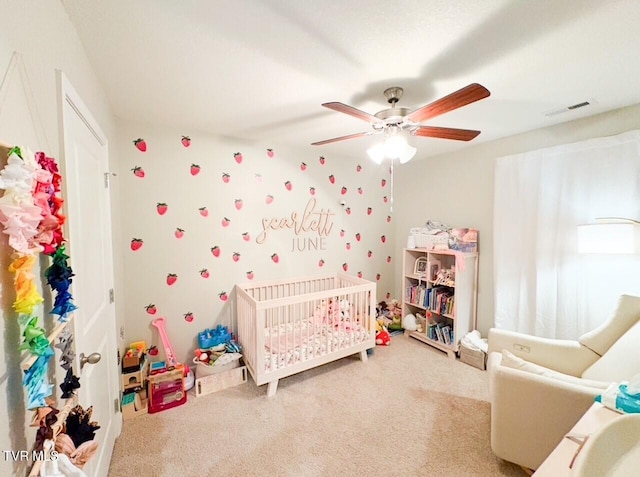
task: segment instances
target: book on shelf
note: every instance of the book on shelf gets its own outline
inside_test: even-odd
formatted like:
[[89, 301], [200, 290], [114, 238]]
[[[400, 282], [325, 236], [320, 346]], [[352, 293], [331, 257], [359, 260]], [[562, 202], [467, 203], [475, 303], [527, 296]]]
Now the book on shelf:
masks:
[[449, 326], [443, 326], [441, 330], [443, 337], [444, 343], [448, 345], [452, 344], [451, 335], [451, 327]]
[[437, 340], [437, 341], [444, 342], [444, 340], [442, 330], [440, 326], [436, 325], [435, 329]]

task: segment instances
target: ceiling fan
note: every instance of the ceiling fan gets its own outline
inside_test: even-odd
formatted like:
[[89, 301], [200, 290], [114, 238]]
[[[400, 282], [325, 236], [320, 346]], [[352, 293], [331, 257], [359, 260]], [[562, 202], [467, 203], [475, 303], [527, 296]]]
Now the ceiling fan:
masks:
[[324, 140], [312, 143], [312, 145], [321, 145], [361, 137], [384, 133], [386, 138], [396, 135], [404, 130], [415, 136], [430, 137], [462, 141], [469, 141], [481, 133], [477, 130], [472, 130], [421, 125], [422, 122], [488, 97], [491, 93], [483, 85], [473, 83], [433, 102], [412, 111], [406, 108], [396, 106], [403, 93], [403, 88], [395, 86], [385, 89], [383, 93], [391, 107], [378, 112], [373, 115], [340, 102], [333, 102], [323, 103], [322, 106], [332, 110], [350, 115], [367, 122], [371, 125], [373, 130]]

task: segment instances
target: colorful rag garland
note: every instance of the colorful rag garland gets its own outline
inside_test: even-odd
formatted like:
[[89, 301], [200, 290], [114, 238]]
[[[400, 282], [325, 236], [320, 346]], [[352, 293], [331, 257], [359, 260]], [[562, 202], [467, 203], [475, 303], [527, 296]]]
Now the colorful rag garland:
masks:
[[47, 369], [49, 360], [54, 353], [43, 328], [38, 326], [38, 318], [34, 313], [34, 308], [44, 301], [38, 290], [33, 270], [39, 251], [52, 256], [52, 265], [44, 272], [49, 284], [56, 293], [54, 306], [50, 313], [58, 315], [58, 321], [63, 323], [67, 321], [69, 313], [75, 309], [69, 289], [73, 273], [67, 262], [68, 257], [65, 253], [62, 229], [65, 217], [61, 212], [63, 201], [58, 194], [61, 190], [61, 178], [55, 160], [40, 152], [34, 155], [26, 148], [13, 147], [8, 153], [6, 166], [0, 172], [0, 189], [5, 190], [0, 200], [0, 222], [11, 246], [15, 252], [8, 270], [14, 274], [15, 300], [12, 307], [18, 314], [18, 320], [23, 329], [24, 340], [19, 349], [27, 349], [38, 358], [24, 376], [23, 384], [27, 390], [29, 409], [45, 406], [45, 398], [52, 394], [52, 386], [47, 383]]

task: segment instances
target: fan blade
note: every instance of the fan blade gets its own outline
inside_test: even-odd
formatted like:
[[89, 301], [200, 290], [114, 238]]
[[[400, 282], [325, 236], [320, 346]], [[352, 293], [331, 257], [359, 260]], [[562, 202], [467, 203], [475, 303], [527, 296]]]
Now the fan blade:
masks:
[[365, 121], [371, 124], [381, 123], [381, 120], [375, 116], [370, 114], [348, 105], [338, 102], [330, 102], [328, 103], [323, 103], [322, 106], [335, 111], [343, 113], [348, 114], [357, 118]]
[[404, 118], [413, 122], [418, 123], [454, 110], [490, 96], [490, 92], [483, 86], [477, 83], [473, 83], [459, 90], [411, 112]]
[[465, 141], [470, 141], [480, 134], [481, 131], [451, 128], [425, 126], [421, 126], [411, 132], [412, 135], [438, 138]]
[[363, 132], [334, 138], [316, 142], [315, 142], [310, 145], [322, 145], [349, 139], [367, 136], [379, 133], [376, 131], [371, 131], [369, 132]]

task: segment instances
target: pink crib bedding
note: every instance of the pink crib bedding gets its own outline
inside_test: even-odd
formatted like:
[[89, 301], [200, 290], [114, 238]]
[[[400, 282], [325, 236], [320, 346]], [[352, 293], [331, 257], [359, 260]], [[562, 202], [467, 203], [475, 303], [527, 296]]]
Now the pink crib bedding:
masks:
[[369, 339], [371, 333], [356, 322], [350, 322], [348, 326], [338, 326], [321, 328], [317, 330], [307, 324], [298, 329], [281, 330], [285, 325], [265, 330], [265, 371], [271, 371], [304, 361], [328, 354], [337, 350], [349, 347]]

